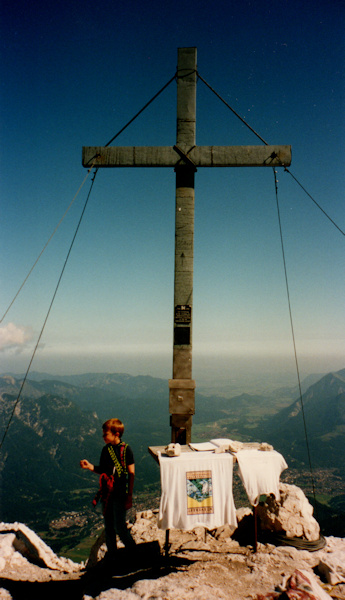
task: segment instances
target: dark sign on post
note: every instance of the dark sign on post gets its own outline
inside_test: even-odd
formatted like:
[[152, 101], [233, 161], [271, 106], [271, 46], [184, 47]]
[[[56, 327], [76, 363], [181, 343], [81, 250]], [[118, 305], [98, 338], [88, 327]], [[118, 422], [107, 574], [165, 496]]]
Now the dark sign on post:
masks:
[[191, 322], [191, 313], [192, 307], [189, 305], [179, 305], [175, 306], [175, 315], [174, 320], [175, 324], [190, 324]]

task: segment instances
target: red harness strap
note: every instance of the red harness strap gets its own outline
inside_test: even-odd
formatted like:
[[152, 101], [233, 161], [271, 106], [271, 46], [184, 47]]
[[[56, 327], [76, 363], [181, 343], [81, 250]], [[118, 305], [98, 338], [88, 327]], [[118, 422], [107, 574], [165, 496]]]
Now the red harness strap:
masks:
[[[110, 476], [105, 473], [101, 473], [99, 480], [100, 487], [92, 502], [93, 506], [96, 506], [99, 500], [101, 499], [103, 504], [103, 514], [105, 513], [112, 491], [113, 493], [115, 479], [114, 474], [110, 475]], [[123, 441], [120, 446], [120, 455], [121, 465], [118, 461], [112, 448], [108, 448], [110, 455], [115, 463], [114, 471], [117, 470], [120, 477], [123, 474], [127, 474], [125, 455], [125, 453], [127, 446]]]
[[109, 500], [111, 494], [114, 488], [114, 475], [109, 476], [105, 473], [101, 473], [99, 480], [100, 488], [92, 502], [93, 506], [96, 506], [99, 500], [102, 499], [103, 509], [103, 514], [105, 513]]

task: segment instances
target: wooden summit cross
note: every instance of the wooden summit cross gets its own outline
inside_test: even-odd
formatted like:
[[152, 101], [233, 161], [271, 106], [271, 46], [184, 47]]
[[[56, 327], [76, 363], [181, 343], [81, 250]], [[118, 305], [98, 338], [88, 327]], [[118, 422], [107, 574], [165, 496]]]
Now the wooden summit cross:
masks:
[[89, 168], [92, 163], [97, 167], [173, 167], [176, 173], [175, 259], [174, 286], [174, 312], [173, 377], [169, 382], [169, 407], [172, 432], [171, 441], [186, 444], [191, 443], [192, 416], [195, 412], [195, 382], [192, 378], [192, 312], [193, 290], [194, 204], [194, 175], [198, 167], [290, 166], [291, 160], [291, 146], [196, 146], [195, 136], [196, 122], [196, 83], [197, 79], [196, 48], [178, 48], [177, 87], [177, 128], [176, 145], [165, 147], [83, 147], [83, 166]]

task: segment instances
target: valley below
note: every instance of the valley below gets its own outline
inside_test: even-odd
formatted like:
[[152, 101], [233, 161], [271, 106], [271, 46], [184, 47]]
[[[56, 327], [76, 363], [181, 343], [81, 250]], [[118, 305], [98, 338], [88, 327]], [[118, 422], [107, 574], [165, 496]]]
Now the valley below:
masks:
[[[96, 464], [102, 447], [101, 426], [108, 417], [119, 416], [126, 426], [124, 438], [133, 448], [136, 461], [136, 477], [133, 509], [127, 514], [131, 521], [139, 511], [158, 508], [160, 497], [160, 474], [158, 466], [148, 452], [148, 446], [169, 444], [170, 437], [166, 381], [155, 378], [122, 374], [88, 374], [58, 378], [47, 374], [34, 374], [26, 383], [3, 446], [0, 458], [1, 517], [4, 522], [24, 522], [46, 541], [54, 551], [76, 561], [86, 560], [91, 547], [104, 527], [100, 507], [93, 509], [91, 502], [98, 488], [98, 477], [79, 469], [80, 458], [87, 458]], [[244, 393], [231, 398], [196, 394], [196, 413], [193, 420], [193, 442], [207, 441], [214, 438], [225, 437], [244, 442], [258, 441], [272, 444], [277, 451], [282, 453], [289, 467], [282, 473], [281, 481], [301, 487], [311, 503], [324, 535], [345, 536], [345, 468], [342, 458], [345, 454], [344, 430], [345, 426], [345, 370], [307, 380], [302, 394], [308, 437], [306, 441], [300, 405], [295, 389], [286, 387], [257, 394]], [[6, 373], [0, 379], [0, 413], [2, 422], [7, 423], [21, 385], [21, 377]], [[236, 508], [250, 505], [235, 465], [234, 470], [233, 492]]]

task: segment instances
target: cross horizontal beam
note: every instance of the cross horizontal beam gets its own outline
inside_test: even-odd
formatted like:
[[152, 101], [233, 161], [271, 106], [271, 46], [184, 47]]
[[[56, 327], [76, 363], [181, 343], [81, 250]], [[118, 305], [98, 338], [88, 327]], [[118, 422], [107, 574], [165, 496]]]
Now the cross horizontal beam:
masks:
[[192, 378], [192, 330], [193, 308], [193, 286], [195, 171], [201, 167], [288, 167], [291, 163], [291, 145], [233, 146], [196, 146], [196, 95], [197, 73], [196, 48], [178, 48], [178, 61], [176, 74], [177, 96], [176, 144], [170, 146], [138, 147], [100, 146], [83, 148], [82, 163], [85, 168], [97, 167], [167, 167], [174, 168], [176, 177], [174, 300], [173, 341], [173, 377], [169, 382], [169, 400], [170, 422], [172, 434], [171, 441], [186, 444], [191, 442], [192, 417], [195, 412], [195, 382]]
[[83, 147], [82, 161], [83, 167], [88, 167], [92, 164], [96, 167], [176, 167], [185, 165], [199, 167], [251, 167], [256, 166], [260, 167], [289, 166], [291, 162], [291, 145], [266, 145], [264, 146], [193, 146], [188, 150], [182, 150], [176, 146], [132, 147], [119, 147], [115, 146], [103, 147]]

